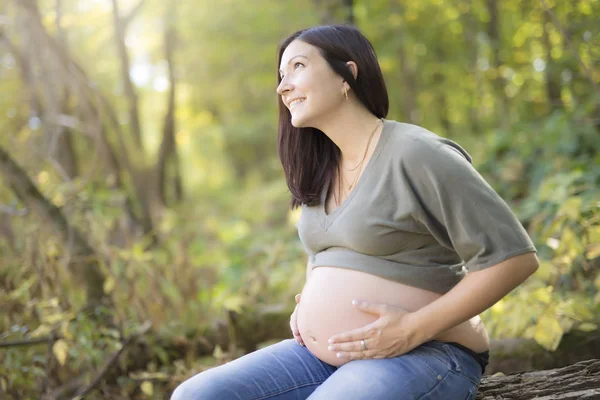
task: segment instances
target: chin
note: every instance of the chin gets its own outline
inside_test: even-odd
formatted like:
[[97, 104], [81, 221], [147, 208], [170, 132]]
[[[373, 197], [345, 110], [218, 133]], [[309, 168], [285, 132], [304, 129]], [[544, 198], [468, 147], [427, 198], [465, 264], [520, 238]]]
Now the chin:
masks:
[[304, 120], [300, 118], [296, 118], [292, 117], [291, 120], [291, 124], [296, 128], [305, 128]]
[[291, 120], [291, 124], [296, 128], [309, 128], [313, 127], [313, 126], [307, 118], [303, 117], [295, 117], [297, 118], [292, 117]]

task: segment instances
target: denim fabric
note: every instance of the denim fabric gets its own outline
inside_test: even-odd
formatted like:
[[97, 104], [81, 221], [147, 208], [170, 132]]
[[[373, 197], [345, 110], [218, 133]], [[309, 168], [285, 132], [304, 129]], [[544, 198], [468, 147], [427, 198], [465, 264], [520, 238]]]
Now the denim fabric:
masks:
[[287, 339], [245, 355], [225, 364], [202, 372], [190, 378], [177, 387], [170, 400], [261, 400], [265, 399], [288, 400], [308, 399], [313, 400], [372, 400], [427, 399], [460, 400], [475, 399], [481, 375], [481, 368], [471, 355], [458, 348], [439, 341], [430, 341], [399, 357], [382, 359], [353, 360], [338, 368], [319, 360], [309, 350], [292, 339]]

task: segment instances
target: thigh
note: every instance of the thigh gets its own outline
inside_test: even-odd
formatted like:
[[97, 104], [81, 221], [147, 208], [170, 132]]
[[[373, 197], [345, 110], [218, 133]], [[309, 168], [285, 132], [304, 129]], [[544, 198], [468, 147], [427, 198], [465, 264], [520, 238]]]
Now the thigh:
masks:
[[439, 399], [450, 400], [460, 400], [475, 399], [481, 372], [476, 360], [465, 358], [470, 356], [459, 349], [453, 350], [452, 346], [436, 341], [432, 341], [422, 345], [405, 354], [394, 358], [380, 359], [354, 360], [343, 365], [337, 370], [309, 396], [309, 400], [325, 400], [334, 399], [357, 400], [377, 399], [384, 400], [435, 400]]
[[225, 399], [244, 400], [275, 399], [279, 400], [306, 399], [318, 385], [325, 381], [337, 368], [319, 360], [309, 350], [292, 339], [286, 339], [280, 342], [260, 349], [222, 365], [204, 371], [190, 378], [177, 387], [172, 395], [171, 400], [220, 400]]

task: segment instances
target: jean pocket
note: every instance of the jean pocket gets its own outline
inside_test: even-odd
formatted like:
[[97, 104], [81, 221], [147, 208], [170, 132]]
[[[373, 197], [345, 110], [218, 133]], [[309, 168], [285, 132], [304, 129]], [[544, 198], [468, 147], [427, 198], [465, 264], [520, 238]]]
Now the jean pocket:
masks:
[[415, 362], [427, 371], [429, 376], [435, 380], [439, 381], [448, 375], [451, 371], [451, 369], [446, 361], [436, 353], [443, 353], [427, 345], [421, 345], [408, 353]]
[[[442, 344], [442, 348], [446, 354], [451, 363], [451, 370], [457, 374], [469, 380], [478, 386], [480, 381], [481, 376], [474, 371], [480, 371], [480, 367], [470, 354], [468, 354], [462, 350], [451, 345], [446, 344]], [[469, 363], [471, 365], [465, 365], [465, 363]]]
[[448, 354], [449, 353], [440, 346], [441, 342], [437, 344], [433, 342], [429, 342], [421, 345], [427, 349], [428, 353], [437, 359], [445, 365], [449, 369], [455, 369], [456, 363], [452, 361]]

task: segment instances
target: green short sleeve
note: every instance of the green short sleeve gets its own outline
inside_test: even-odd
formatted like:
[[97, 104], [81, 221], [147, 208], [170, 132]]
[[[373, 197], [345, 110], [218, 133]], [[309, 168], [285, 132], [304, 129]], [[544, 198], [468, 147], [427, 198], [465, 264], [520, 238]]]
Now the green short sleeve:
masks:
[[415, 210], [415, 218], [424, 225], [440, 244], [449, 249], [453, 249], [464, 262], [468, 271], [481, 270], [497, 264], [511, 257], [536, 250], [527, 232], [507, 204], [472, 166], [470, 157], [464, 149], [449, 139], [438, 137], [437, 139], [425, 138], [415, 138], [410, 141], [410, 148], [403, 152], [401, 167], [404, 178], [408, 181], [416, 203]]

